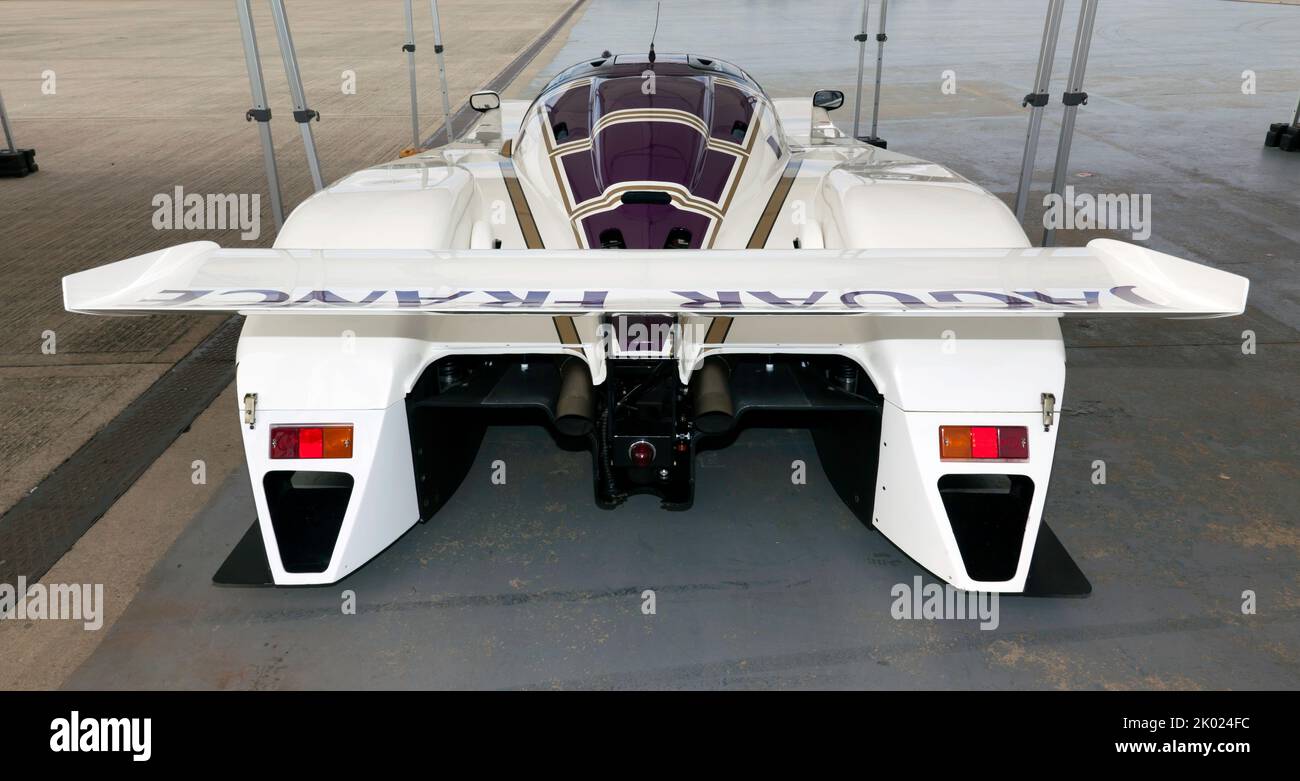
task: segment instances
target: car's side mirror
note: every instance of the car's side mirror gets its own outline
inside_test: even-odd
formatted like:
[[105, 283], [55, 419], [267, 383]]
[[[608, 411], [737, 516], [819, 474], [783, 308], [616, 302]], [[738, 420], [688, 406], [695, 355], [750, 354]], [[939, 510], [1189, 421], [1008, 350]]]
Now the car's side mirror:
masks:
[[842, 106], [844, 102], [844, 93], [838, 90], [818, 90], [813, 95], [811, 116], [810, 137], [815, 143], [820, 139], [840, 138], [842, 135], [831, 120], [829, 112]]
[[818, 90], [813, 97], [813, 107], [830, 111], [840, 108], [844, 102], [844, 92], [837, 90]]
[[469, 105], [476, 111], [483, 113], [500, 108], [500, 102], [499, 94], [493, 91], [482, 91], [471, 94], [469, 98]]
[[479, 141], [491, 145], [499, 143], [502, 129], [501, 102], [499, 94], [493, 91], [481, 91], [470, 94], [469, 101], [470, 107], [481, 114], [481, 119], [473, 126], [473, 135]]

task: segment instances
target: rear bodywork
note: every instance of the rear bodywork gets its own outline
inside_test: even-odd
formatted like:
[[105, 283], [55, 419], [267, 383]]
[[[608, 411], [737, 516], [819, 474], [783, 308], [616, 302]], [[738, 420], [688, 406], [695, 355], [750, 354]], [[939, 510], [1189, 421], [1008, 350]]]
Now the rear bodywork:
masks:
[[[849, 507], [923, 567], [961, 589], [1024, 592], [1039, 539], [1065, 384], [1062, 316], [1222, 317], [1243, 311], [1248, 283], [1240, 277], [1122, 242], [1098, 240], [1083, 248], [1036, 249], [999, 199], [942, 166], [844, 138], [810, 101], [772, 101], [742, 70], [716, 60], [662, 56], [657, 63], [606, 57], [561, 73], [532, 103], [505, 103], [448, 146], [350, 175], [308, 199], [287, 220], [272, 250], [236, 250], [194, 242], [66, 277], [67, 308], [93, 313], [227, 311], [246, 315], [238, 352], [239, 416], [267, 562], [275, 584], [330, 584], [355, 570], [447, 502], [473, 461], [486, 425], [531, 422], [551, 430], [557, 446], [591, 452], [594, 501], [612, 508], [634, 493], [653, 493], [671, 511], [691, 507], [697, 452], [727, 445], [748, 425], [797, 426], [811, 430], [827, 477]], [[351, 458], [271, 458], [272, 427], [351, 425]], [[940, 427], [1022, 430], [1026, 458], [942, 459]]]

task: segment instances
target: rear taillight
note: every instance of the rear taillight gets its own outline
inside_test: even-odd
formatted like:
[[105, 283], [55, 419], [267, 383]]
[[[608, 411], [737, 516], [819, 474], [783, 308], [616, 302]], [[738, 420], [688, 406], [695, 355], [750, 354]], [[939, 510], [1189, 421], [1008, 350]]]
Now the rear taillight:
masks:
[[299, 429], [292, 427], [272, 427], [271, 432], [271, 447], [270, 458], [277, 459], [298, 458]]
[[644, 467], [648, 466], [653, 462], [656, 452], [655, 447], [650, 443], [643, 440], [632, 444], [629, 449], [629, 457], [633, 464], [638, 467]]
[[939, 430], [940, 436], [940, 460], [1023, 460], [1028, 458], [1028, 445], [1027, 426], [941, 426]]
[[273, 426], [270, 432], [270, 458], [275, 459], [352, 458], [353, 428], [350, 424], [345, 426]]

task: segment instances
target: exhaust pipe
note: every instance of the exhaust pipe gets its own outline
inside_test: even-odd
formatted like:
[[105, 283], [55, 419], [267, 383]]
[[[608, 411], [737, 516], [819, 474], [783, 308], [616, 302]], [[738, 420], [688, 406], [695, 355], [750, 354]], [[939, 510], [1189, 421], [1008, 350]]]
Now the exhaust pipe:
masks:
[[592, 430], [594, 417], [595, 395], [591, 374], [585, 361], [574, 356], [565, 359], [560, 368], [561, 377], [558, 397], [555, 403], [555, 426], [563, 434], [570, 436], [585, 436]]
[[694, 422], [698, 430], [705, 434], [721, 434], [731, 429], [734, 424], [734, 407], [731, 395], [728, 366], [721, 358], [707, 358], [702, 366], [694, 374], [691, 380], [691, 389], [695, 412]]

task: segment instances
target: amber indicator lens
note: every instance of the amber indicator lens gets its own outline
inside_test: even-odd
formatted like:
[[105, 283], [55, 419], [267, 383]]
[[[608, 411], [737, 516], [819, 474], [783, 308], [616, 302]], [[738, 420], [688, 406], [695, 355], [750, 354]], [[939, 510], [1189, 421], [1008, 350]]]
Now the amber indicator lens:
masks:
[[323, 450], [325, 458], [352, 458], [353, 430], [351, 426], [335, 426], [323, 428]]
[[940, 432], [941, 459], [971, 459], [971, 450], [970, 427], [966, 426], [942, 426]]

